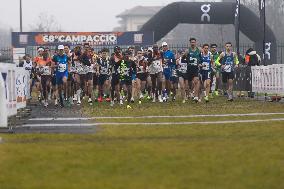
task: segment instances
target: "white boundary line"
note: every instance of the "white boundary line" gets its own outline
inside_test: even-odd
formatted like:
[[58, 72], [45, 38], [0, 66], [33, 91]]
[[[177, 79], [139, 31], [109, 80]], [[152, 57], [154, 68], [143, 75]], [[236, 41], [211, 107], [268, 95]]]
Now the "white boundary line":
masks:
[[116, 126], [121, 125], [196, 125], [196, 124], [200, 125], [217, 124], [244, 123], [252, 123], [263, 122], [280, 121], [284, 121], [284, 118], [278, 118], [274, 119], [270, 119], [254, 120], [244, 120], [224, 121], [217, 121], [197, 122], [156, 122], [158, 123], [151, 122], [141, 123], [135, 122], [125, 123], [121, 123], [113, 122], [115, 123], [109, 122], [93, 124], [28, 124], [18, 127], [24, 127], [22, 128], [29, 127], [84, 127], [88, 126], [107, 125], [112, 125]]
[[281, 118], [277, 119], [272, 119], [254, 120], [244, 120], [226, 121], [216, 121], [198, 122], [162, 122], [154, 123], [156, 122], [146, 123], [136, 123], [132, 122], [128, 123], [116, 123], [118, 122], [112, 123], [98, 123], [98, 125], [197, 125], [195, 124], [202, 125], [214, 124], [218, 124], [243, 123], [253, 123], [262, 122], [279, 121], [284, 121], [284, 118]]
[[84, 123], [72, 124], [68, 124], [62, 123], [64, 124], [53, 123], [55, 124], [25, 124], [21, 126], [17, 126], [16, 128], [20, 128], [33, 127], [92, 127], [97, 126], [97, 124], [91, 123]]
[[32, 118], [28, 120], [31, 121], [76, 121], [81, 120], [83, 121], [101, 119], [142, 119], [161, 118], [193, 118], [212, 117], [237, 117], [254, 116], [258, 116], [277, 115], [284, 115], [284, 113], [250, 113], [246, 114], [215, 114], [209, 115], [211, 114], [205, 115], [190, 115], [172, 116], [132, 116], [118, 117], [120, 116], [112, 117], [94, 117], [86, 118], [88, 117], [62, 118], [64, 117], [56, 118]]

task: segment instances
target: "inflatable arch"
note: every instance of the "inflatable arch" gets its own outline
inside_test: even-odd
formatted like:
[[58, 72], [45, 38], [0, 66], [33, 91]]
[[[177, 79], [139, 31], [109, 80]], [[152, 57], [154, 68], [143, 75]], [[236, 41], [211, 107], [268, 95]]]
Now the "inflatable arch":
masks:
[[[197, 24], [234, 24], [235, 20], [236, 4], [228, 2], [177, 2], [170, 4], [163, 8], [146, 23], [142, 27], [140, 31], [154, 31], [155, 36], [154, 38], [155, 42], [159, 41], [162, 38], [180, 23]], [[260, 21], [259, 17], [248, 8], [242, 5], [241, 4], [240, 11], [239, 29], [251, 40], [255, 43], [256, 49], [260, 55], [263, 48], [263, 28]], [[273, 64], [277, 63], [277, 52], [276, 39], [274, 34], [272, 30], [266, 25], [266, 45], [265, 49], [266, 59], [266, 64]]]

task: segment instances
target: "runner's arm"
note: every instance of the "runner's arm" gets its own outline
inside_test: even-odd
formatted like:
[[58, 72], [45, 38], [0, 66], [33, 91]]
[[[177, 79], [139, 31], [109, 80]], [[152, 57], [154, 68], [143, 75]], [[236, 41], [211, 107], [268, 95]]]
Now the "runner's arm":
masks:
[[218, 58], [216, 59], [215, 64], [217, 66], [221, 66], [220, 59], [224, 57], [224, 53], [222, 52]]
[[239, 64], [238, 56], [237, 53], [234, 53], [235, 64], [238, 66]]

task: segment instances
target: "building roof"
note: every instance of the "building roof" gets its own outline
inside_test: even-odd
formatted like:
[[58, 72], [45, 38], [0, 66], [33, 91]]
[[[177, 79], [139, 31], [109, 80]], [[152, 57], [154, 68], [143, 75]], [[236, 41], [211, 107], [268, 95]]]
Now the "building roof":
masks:
[[136, 7], [129, 9], [128, 9], [116, 16], [117, 17], [135, 16], [146, 16], [151, 15], [151, 16], [155, 14], [162, 8], [164, 7], [160, 6], [136, 6]]

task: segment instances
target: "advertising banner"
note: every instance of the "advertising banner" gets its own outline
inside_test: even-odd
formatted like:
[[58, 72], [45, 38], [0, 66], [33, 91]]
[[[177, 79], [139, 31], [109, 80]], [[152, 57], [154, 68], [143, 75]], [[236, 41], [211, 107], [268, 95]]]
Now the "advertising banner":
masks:
[[154, 37], [153, 32], [12, 32], [12, 44], [14, 48], [23, 48], [29, 46], [56, 46], [62, 44], [66, 44], [74, 46], [77, 45], [81, 45], [88, 42], [91, 46], [110, 46], [121, 45], [119, 46], [126, 45], [153, 45], [154, 41]]

